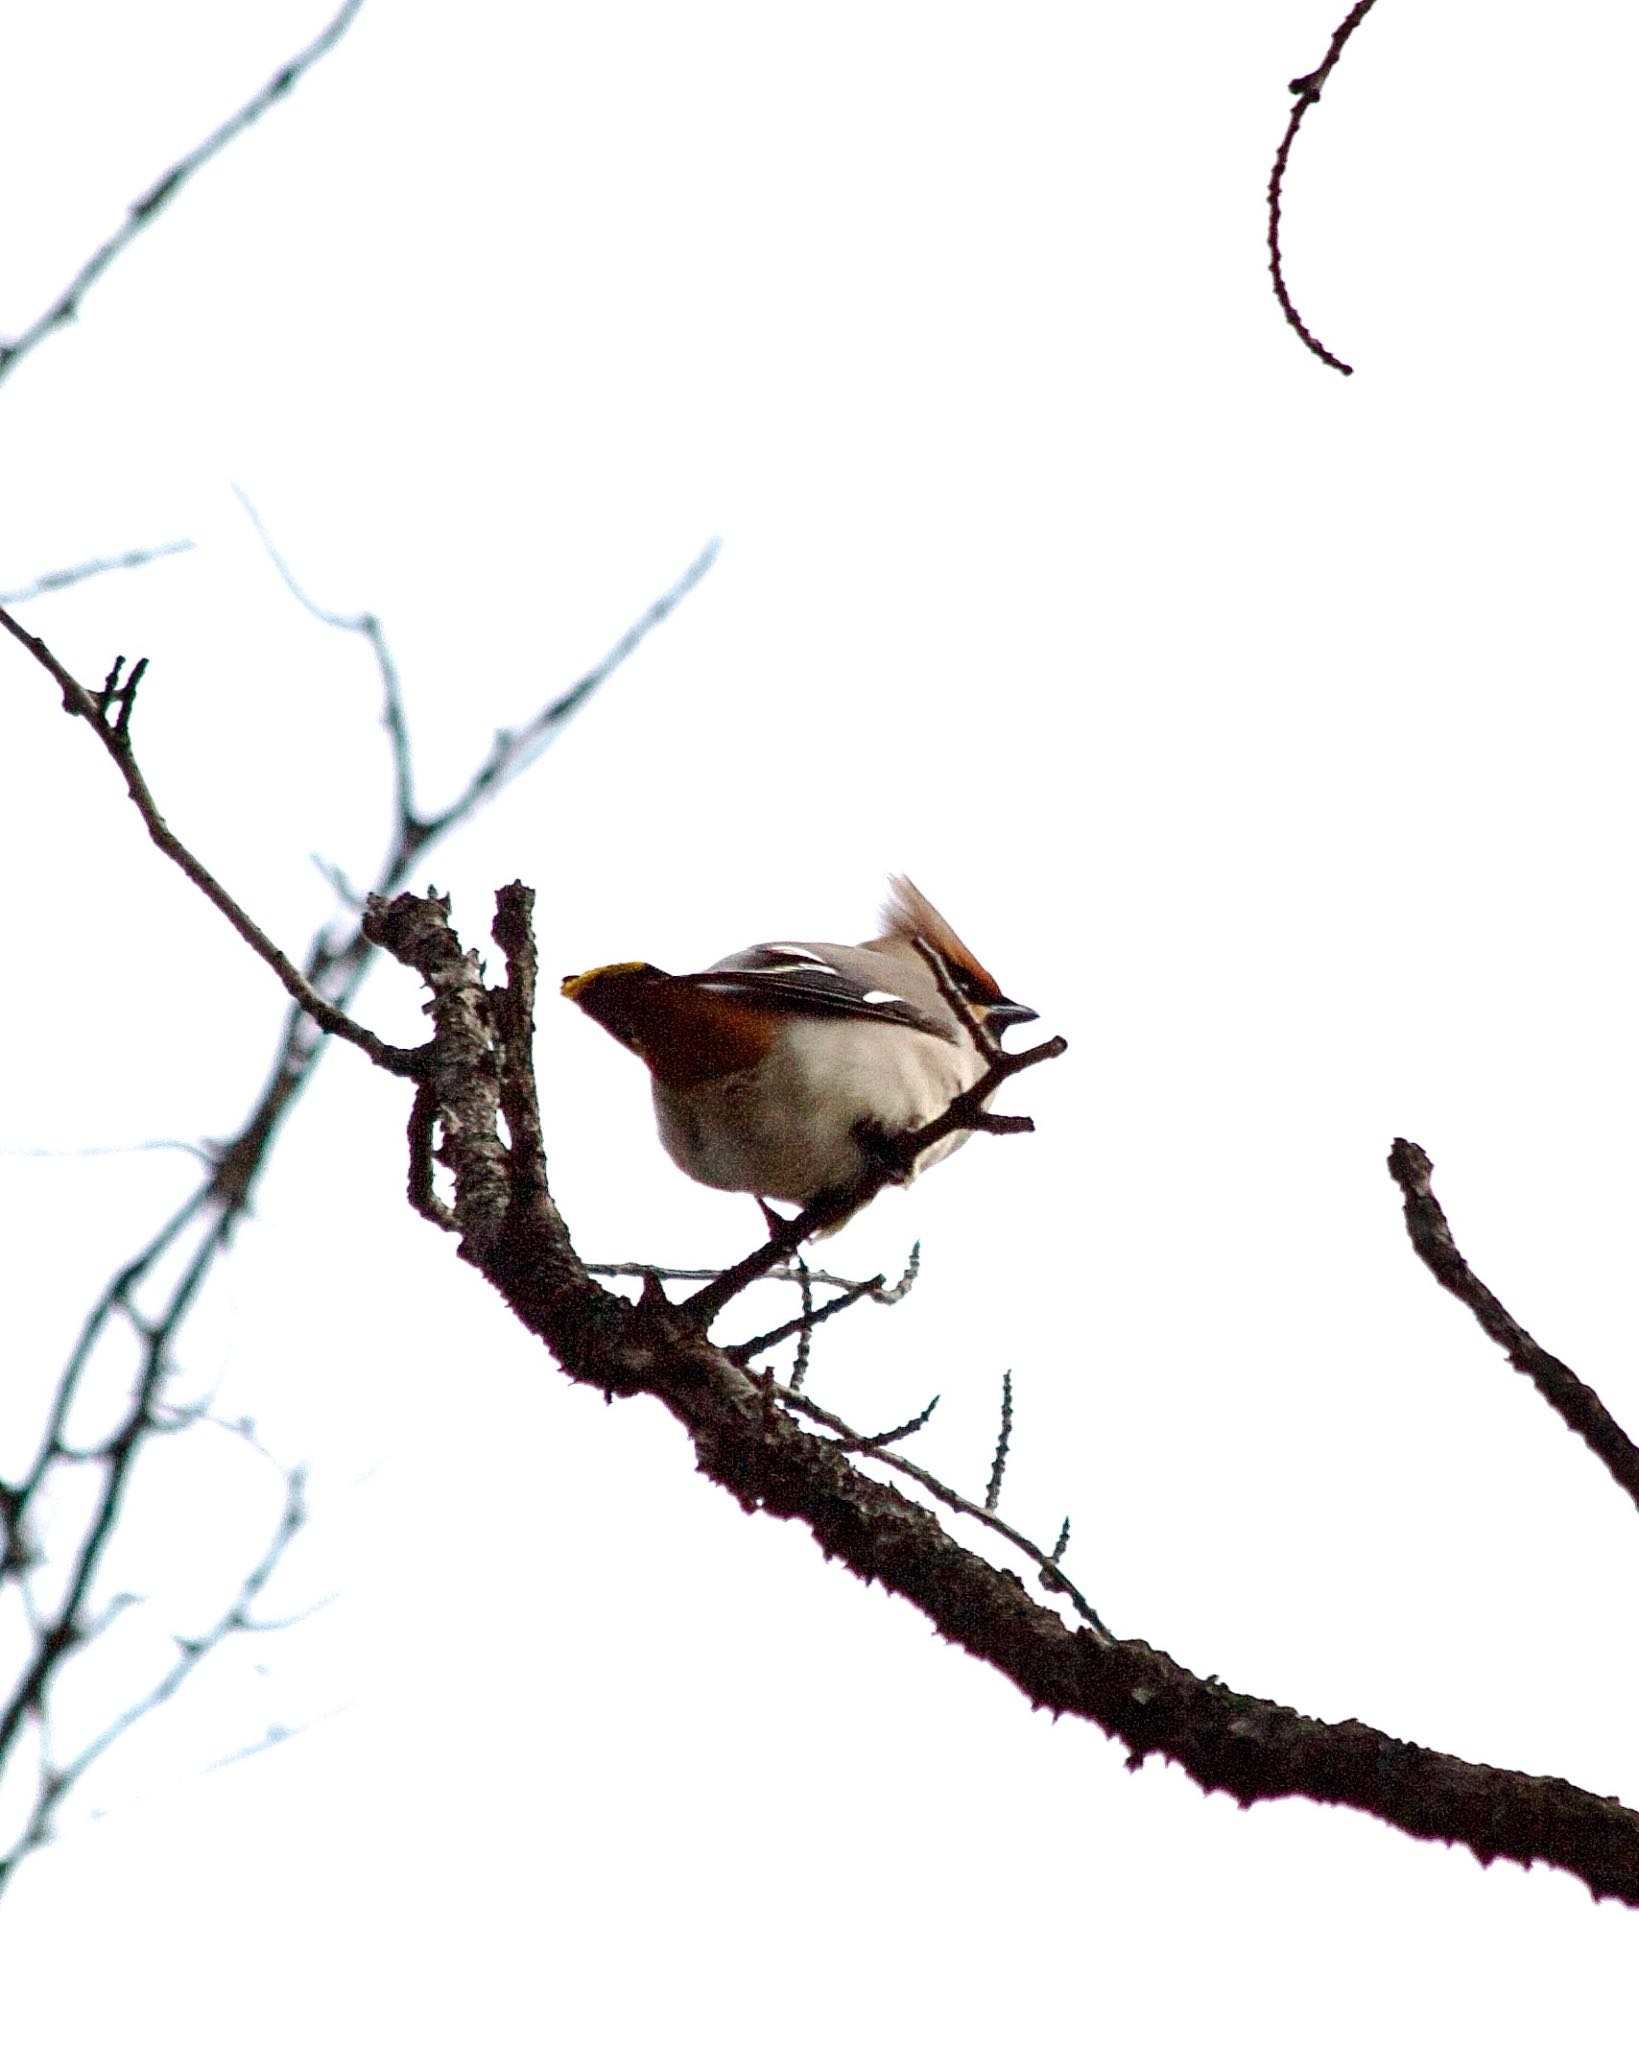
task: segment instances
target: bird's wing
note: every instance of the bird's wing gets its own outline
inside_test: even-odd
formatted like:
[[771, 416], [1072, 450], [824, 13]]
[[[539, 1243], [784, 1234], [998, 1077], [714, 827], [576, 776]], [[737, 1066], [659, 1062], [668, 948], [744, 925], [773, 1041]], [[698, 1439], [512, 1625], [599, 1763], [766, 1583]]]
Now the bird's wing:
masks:
[[[921, 991], [915, 968], [861, 948], [780, 941], [734, 953], [705, 971], [677, 978], [702, 988], [741, 997], [784, 1010], [878, 1020], [948, 1039], [953, 1036], [949, 1021], [914, 998]], [[923, 969], [921, 978], [932, 981]]]

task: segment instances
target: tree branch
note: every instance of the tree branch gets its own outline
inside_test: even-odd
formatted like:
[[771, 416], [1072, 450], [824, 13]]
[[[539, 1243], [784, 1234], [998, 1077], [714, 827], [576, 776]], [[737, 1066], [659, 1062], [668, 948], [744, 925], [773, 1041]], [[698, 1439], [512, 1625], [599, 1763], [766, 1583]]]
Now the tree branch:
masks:
[[1528, 1378], [1569, 1428], [1583, 1438], [1619, 1487], [1639, 1506], [1639, 1448], [1610, 1414], [1597, 1394], [1560, 1360], [1537, 1343], [1470, 1268], [1455, 1243], [1444, 1213], [1432, 1191], [1432, 1160], [1419, 1144], [1396, 1138], [1388, 1160], [1390, 1173], [1403, 1192], [1407, 1230], [1415, 1250], [1438, 1281], [1470, 1310], [1486, 1334], [1506, 1352], [1513, 1367]]
[[[840, 1438], [813, 1434], [798, 1418], [809, 1406], [709, 1343], [693, 1303], [670, 1304], [656, 1284], [635, 1304], [601, 1289], [583, 1269], [548, 1191], [544, 1161], [511, 1157], [508, 1170], [513, 1189], [532, 1191], [497, 1220], [486, 1209], [483, 1240], [460, 1247], [572, 1377], [613, 1397], [645, 1393], [660, 1401], [690, 1433], [700, 1467], [748, 1509], [805, 1522], [826, 1554], [911, 1601], [946, 1636], [1009, 1677], [1034, 1705], [1086, 1718], [1126, 1744], [1132, 1768], [1152, 1754], [1175, 1760], [1203, 1790], [1226, 1790], [1241, 1803], [1298, 1795], [1376, 1815], [1412, 1837], [1464, 1842], [1481, 1861], [1547, 1862], [1583, 1879], [1595, 1895], [1639, 1904], [1639, 1814], [1562, 1781], [1478, 1765], [1401, 1741], [1357, 1721], [1330, 1724], [1193, 1674], [1142, 1641], [1115, 1641], [1091, 1622], [1076, 1629], [1031, 1597], [1017, 1577], [966, 1551], [930, 1512], [858, 1469], [849, 1454], [870, 1444], [829, 1417]], [[425, 929], [446, 920], [441, 902], [405, 896], [370, 911], [375, 935], [404, 961], [459, 943]], [[443, 1158], [458, 1181], [469, 1170], [488, 1176], [499, 1133], [477, 1133], [446, 1120]], [[524, 1053], [518, 1038], [468, 1046], [453, 1036], [448, 1055], [512, 1068]], [[530, 893], [517, 883], [499, 893], [514, 929], [527, 923]], [[1064, 1536], [1051, 1558], [1035, 1553], [1055, 1575]]]

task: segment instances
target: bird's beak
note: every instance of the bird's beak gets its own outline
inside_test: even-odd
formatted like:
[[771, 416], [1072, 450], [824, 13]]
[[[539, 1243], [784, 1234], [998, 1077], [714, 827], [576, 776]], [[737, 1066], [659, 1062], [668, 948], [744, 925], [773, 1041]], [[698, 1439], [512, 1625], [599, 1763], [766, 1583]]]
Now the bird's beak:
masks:
[[990, 1029], [998, 1036], [1013, 1025], [1037, 1021], [1040, 1014], [1027, 1006], [1007, 1000], [1003, 1000], [986, 1007], [985, 1020]]

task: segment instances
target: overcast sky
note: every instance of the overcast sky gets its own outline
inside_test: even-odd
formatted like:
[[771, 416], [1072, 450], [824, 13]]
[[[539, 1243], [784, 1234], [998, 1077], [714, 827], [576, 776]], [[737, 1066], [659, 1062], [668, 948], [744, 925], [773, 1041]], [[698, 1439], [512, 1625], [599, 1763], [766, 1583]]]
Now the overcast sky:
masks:
[[[866, 1429], [942, 1400], [920, 1460], [982, 1493], [1005, 1363], [1017, 1410], [1004, 1509], [1044, 1542], [1071, 1515], [1070, 1569], [1115, 1630], [1296, 1709], [1639, 1801], [1633, 1507], [1412, 1257], [1383, 1159], [1396, 1134], [1427, 1145], [1460, 1244], [1517, 1315], [1636, 1425], [1634, 967], [1632, 24], [1470, 0], [1376, 7], [1297, 144], [1288, 201], [1290, 279], [1308, 322], [1358, 373], [1344, 380], [1302, 351], [1268, 294], [1262, 193], [1294, 76], [1319, 62], [1342, 0], [1173, 5], [374, 5], [330, 58], [182, 196], [0, 393], [0, 583], [186, 536], [193, 552], [33, 603], [23, 616], [86, 681], [148, 654], [139, 750], [169, 821], [293, 952], [334, 902], [312, 856], [367, 877], [391, 795], [368, 654], [291, 603], [233, 493], [245, 492], [318, 602], [382, 616], [401, 664], [426, 801], [449, 797], [491, 741], [591, 664], [716, 535], [718, 566], [533, 772], [428, 867], [468, 944], [484, 946], [496, 884], [535, 883], [544, 981], [614, 958], [693, 968], [757, 937], [859, 939], [902, 868], [1072, 1050], [1013, 1089], [1037, 1135], [978, 1141], [826, 1249], [861, 1274], [925, 1250], [915, 1294], [821, 1333], [810, 1389]], [[403, 1199], [403, 1093], [339, 1046], [289, 1131], [246, 1232], [186, 1338], [186, 1379], [313, 1470], [314, 1520], [268, 1610], [339, 1592], [317, 1620], [231, 1656], [104, 1767], [0, 1911], [6, 2021], [21, 2040], [93, 2040], [160, 2022], [175, 2043], [460, 2039], [506, 2042], [1155, 2039], [1296, 2044], [1629, 2038], [1639, 1922], [1562, 1875], [1497, 1867], [1299, 1802], [1241, 1812], [1081, 1725], [1055, 1724], [793, 1528], [741, 1515], [658, 1408], [572, 1388]], [[0, 1456], [22, 1457], [47, 1379], [98, 1285], [191, 1184], [185, 1154], [34, 1155], [231, 1131], [262, 1080], [281, 1010], [274, 981], [146, 844], [104, 758], [20, 654], [0, 654], [0, 843], [15, 905], [0, 1050], [7, 1325]], [[324, 6], [60, 0], [10, 24], [0, 156], [0, 332], [25, 326], [143, 189], [320, 27]], [[538, 1052], [554, 1188], [586, 1255], [726, 1264], [757, 1236], [750, 1204], [687, 1183], [658, 1150], [637, 1063], [549, 995]], [[145, 1469], [122, 1580], [151, 1599], [64, 1704], [92, 1726], [142, 1644], [191, 1627], [277, 1511], [268, 1475], [227, 1438]], [[413, 1038], [419, 992], [380, 966], [363, 1014]], [[250, 1761], [207, 1771], [277, 1722], [308, 1732]]]

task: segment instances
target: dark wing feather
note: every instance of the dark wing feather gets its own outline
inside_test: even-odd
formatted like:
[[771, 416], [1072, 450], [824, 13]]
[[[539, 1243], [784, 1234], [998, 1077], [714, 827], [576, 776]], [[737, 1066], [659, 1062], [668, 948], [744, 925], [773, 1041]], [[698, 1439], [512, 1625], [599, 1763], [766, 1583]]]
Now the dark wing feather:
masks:
[[817, 949], [794, 944], [756, 946], [729, 956], [710, 969], [676, 978], [696, 986], [776, 1008], [815, 1014], [865, 1018], [917, 1029], [945, 1039], [951, 1035], [945, 1024], [911, 1002], [825, 960]]

